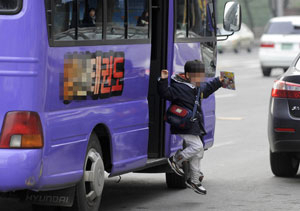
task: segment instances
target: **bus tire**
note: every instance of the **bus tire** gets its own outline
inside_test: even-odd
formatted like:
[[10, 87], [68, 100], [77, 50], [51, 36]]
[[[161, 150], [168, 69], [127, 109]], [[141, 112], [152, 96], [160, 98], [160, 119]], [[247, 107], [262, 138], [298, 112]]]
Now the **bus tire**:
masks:
[[104, 165], [102, 151], [97, 135], [94, 133], [92, 133], [88, 144], [84, 167], [84, 174], [80, 182], [76, 186], [76, 190], [73, 207], [69, 208], [61, 208], [61, 210], [84, 211], [98, 211], [100, 206], [101, 198], [104, 185]]
[[185, 179], [185, 178], [180, 176], [175, 173], [166, 173], [166, 183], [168, 188], [177, 189], [184, 189], [186, 188]]
[[282, 152], [278, 152], [274, 153], [270, 151], [270, 161], [271, 169], [274, 175], [280, 177], [294, 177], [297, 173], [299, 166], [299, 160], [295, 159], [291, 153]]

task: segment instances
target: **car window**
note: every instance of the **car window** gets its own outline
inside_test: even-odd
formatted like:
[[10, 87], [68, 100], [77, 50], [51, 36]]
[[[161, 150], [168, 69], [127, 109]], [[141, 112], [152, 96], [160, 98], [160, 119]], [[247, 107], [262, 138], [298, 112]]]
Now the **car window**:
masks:
[[297, 68], [300, 72], [300, 56], [296, 64], [296, 70]]
[[285, 21], [287, 22], [271, 22], [268, 26], [266, 33], [267, 34], [300, 34], [300, 26], [295, 26], [291, 23], [293, 22]]

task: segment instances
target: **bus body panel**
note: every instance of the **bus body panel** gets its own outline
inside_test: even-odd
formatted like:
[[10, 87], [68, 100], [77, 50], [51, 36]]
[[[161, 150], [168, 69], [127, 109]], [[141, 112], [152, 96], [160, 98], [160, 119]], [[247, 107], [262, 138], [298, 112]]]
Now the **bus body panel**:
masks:
[[[0, 26], [1, 30], [0, 37], [0, 91], [1, 95], [0, 108], [0, 133], [1, 135], [4, 118], [7, 112], [12, 111], [33, 111], [37, 112], [42, 116], [46, 88], [45, 77], [45, 67], [46, 49], [49, 43], [45, 40], [47, 35], [45, 21], [43, 18], [36, 18], [45, 16], [44, 9], [44, 1], [32, 1], [24, 0], [22, 9], [20, 13], [11, 16], [5, 15], [0, 15]], [[0, 149], [0, 191], [10, 191], [26, 189], [35, 189], [42, 175], [43, 167], [43, 149]], [[45, 127], [42, 132], [45, 133]]]
[[[86, 147], [83, 143], [88, 141], [88, 137], [96, 125], [102, 123], [110, 130], [111, 142], [111, 151], [113, 168], [111, 174], [138, 167], [146, 163], [147, 157], [148, 135], [148, 105], [147, 101], [150, 61], [150, 44], [129, 46], [125, 45], [115, 46], [80, 47], [60, 48], [49, 48], [48, 55], [49, 61], [47, 66], [49, 82], [45, 109], [48, 113], [46, 121], [50, 124], [47, 128], [49, 135], [47, 138], [51, 143], [46, 149], [54, 153], [51, 157], [62, 150], [61, 145], [69, 152], [69, 159], [72, 159], [72, 154], [81, 155], [71, 162], [75, 165], [73, 171], [81, 170], [84, 162], [85, 151], [76, 152], [77, 147], [82, 145]], [[121, 96], [92, 100], [93, 99], [71, 101], [69, 104], [64, 104], [60, 95], [61, 83], [57, 83], [62, 80], [64, 68], [64, 55], [70, 53], [85, 53], [100, 52], [124, 52], [125, 58], [125, 66], [124, 89]], [[67, 169], [55, 167], [55, 164], [50, 162], [49, 175], [62, 173]], [[69, 166], [68, 159], [66, 161], [62, 160], [61, 165]], [[70, 143], [70, 139], [74, 141], [74, 146]], [[70, 146], [63, 145], [68, 142]], [[137, 51], [144, 54], [136, 54]], [[71, 148], [74, 148], [72, 152]]]
[[[76, 184], [82, 177], [86, 151], [89, 138], [94, 128], [99, 124], [103, 124], [109, 131], [112, 168], [110, 173], [115, 175], [130, 171], [145, 165], [147, 161], [148, 137], [149, 130], [148, 125], [149, 117], [147, 96], [148, 92], [150, 63], [151, 57], [151, 44], [87, 46], [67, 47], [49, 47], [44, 1], [34, 0], [23, 0], [23, 10], [19, 14], [11, 16], [0, 16], [0, 26], [6, 33], [0, 33], [0, 89], [1, 93], [0, 112], [0, 129], [6, 112], [23, 110], [38, 112], [43, 126], [44, 148], [40, 150], [24, 150], [0, 149], [0, 170], [4, 172], [0, 177], [0, 191], [7, 191], [27, 189], [36, 190], [58, 189]], [[115, 52], [123, 52], [125, 61], [124, 89], [121, 96], [113, 96], [103, 99], [72, 100], [65, 103], [63, 98], [64, 82], [64, 66], [66, 55], [79, 54], [92, 54], [100, 51], [104, 53]], [[174, 26], [173, 1], [169, 1], [169, 26], [167, 66], [171, 73], [182, 71], [184, 63], [188, 60], [202, 58], [201, 44], [197, 43], [174, 43]], [[208, 134], [205, 138], [206, 146], [210, 145], [213, 141], [214, 125], [214, 112], [215, 104], [213, 95], [204, 101], [203, 108], [205, 115], [205, 123]], [[165, 123], [165, 158], [169, 156], [182, 146], [177, 136], [170, 135], [169, 125]]]
[[41, 29], [46, 28], [44, 18], [35, 18], [38, 17], [44, 17], [44, 8], [42, 0], [31, 4], [28, 0], [24, 0], [22, 10], [19, 14], [11, 16], [4, 15], [0, 15], [0, 26], [1, 30], [0, 37], [0, 90], [1, 94], [0, 111], [0, 130], [2, 129], [2, 125], [6, 112], [10, 111], [21, 110], [34, 111], [41, 112], [43, 109], [46, 87], [45, 86], [45, 73], [44, 69], [45, 59], [45, 50], [48, 44], [44, 39], [47, 35], [46, 31]]
[[39, 182], [41, 172], [43, 167], [42, 162], [42, 150], [22, 150], [2, 149], [0, 152], [0, 182], [1, 180], [0, 187], [0, 191], [3, 192], [18, 190], [29, 189], [36, 187], [38, 180]]
[[[112, 173], [116, 174], [143, 166], [147, 160], [148, 134], [148, 106], [147, 99], [149, 76], [151, 48], [151, 44], [103, 46], [69, 47], [49, 47], [44, 2], [24, 0], [22, 12], [14, 16], [0, 16], [0, 26], [8, 32], [0, 34], [1, 49], [0, 54], [0, 89], [3, 94], [0, 106], [1, 127], [7, 111], [17, 111], [21, 110], [38, 112], [42, 122], [44, 138], [44, 148], [39, 151], [39, 162], [31, 162], [27, 169], [39, 169], [36, 176], [32, 170], [32, 175], [36, 177], [35, 185], [25, 186], [25, 180], [28, 176], [25, 169], [23, 173], [17, 164], [8, 168], [5, 164], [8, 154], [16, 155], [13, 151], [1, 149], [0, 168], [9, 170], [6, 172], [15, 172], [19, 169], [20, 178], [24, 181], [24, 186], [20, 186], [20, 180], [9, 180], [6, 184], [0, 183], [0, 191], [23, 189], [45, 189], [58, 188], [70, 184], [74, 184], [80, 180], [83, 174], [84, 159], [89, 136], [96, 125], [103, 124], [109, 129], [111, 138]], [[121, 96], [92, 100], [76, 100], [64, 105], [61, 94], [64, 69], [64, 56], [68, 53], [94, 53], [98, 51], [106, 53], [111, 51], [118, 52], [124, 52], [125, 66], [124, 89]], [[20, 154], [26, 155], [26, 150], [19, 150]]]

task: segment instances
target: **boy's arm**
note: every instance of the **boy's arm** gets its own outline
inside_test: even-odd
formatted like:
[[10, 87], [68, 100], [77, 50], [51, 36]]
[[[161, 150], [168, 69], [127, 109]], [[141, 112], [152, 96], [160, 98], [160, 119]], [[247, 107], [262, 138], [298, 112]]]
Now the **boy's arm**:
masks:
[[222, 81], [224, 79], [217, 77], [215, 78], [211, 81], [203, 83], [203, 85], [201, 87], [203, 93], [203, 97], [206, 98], [208, 97], [213, 93], [219, 89], [219, 88], [223, 86]]
[[176, 99], [176, 96], [174, 92], [173, 88], [168, 85], [168, 71], [166, 70], [162, 70], [161, 76], [158, 80], [158, 89], [159, 95], [167, 100], [172, 101]]

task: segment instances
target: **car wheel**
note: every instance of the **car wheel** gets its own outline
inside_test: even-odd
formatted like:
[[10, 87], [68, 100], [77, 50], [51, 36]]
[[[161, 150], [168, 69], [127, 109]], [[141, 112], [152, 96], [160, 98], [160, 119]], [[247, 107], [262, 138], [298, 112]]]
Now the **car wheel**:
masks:
[[180, 176], [175, 173], [166, 173], [166, 183], [168, 188], [177, 189], [184, 189], [186, 188], [185, 179], [185, 178]]
[[270, 76], [272, 68], [270, 68], [262, 67], [262, 72], [264, 76]]
[[101, 198], [104, 185], [104, 165], [102, 157], [102, 152], [100, 144], [98, 139], [95, 133], [92, 133], [88, 144], [84, 167], [84, 174], [82, 180], [77, 184], [76, 189], [75, 197], [73, 207], [69, 208], [62, 208], [62, 210], [83, 211], [97, 211], [100, 206]]
[[274, 153], [270, 151], [270, 161], [271, 169], [274, 175], [280, 177], [292, 177], [296, 175], [298, 170], [299, 164], [299, 160], [295, 159], [291, 153], [278, 152]]

